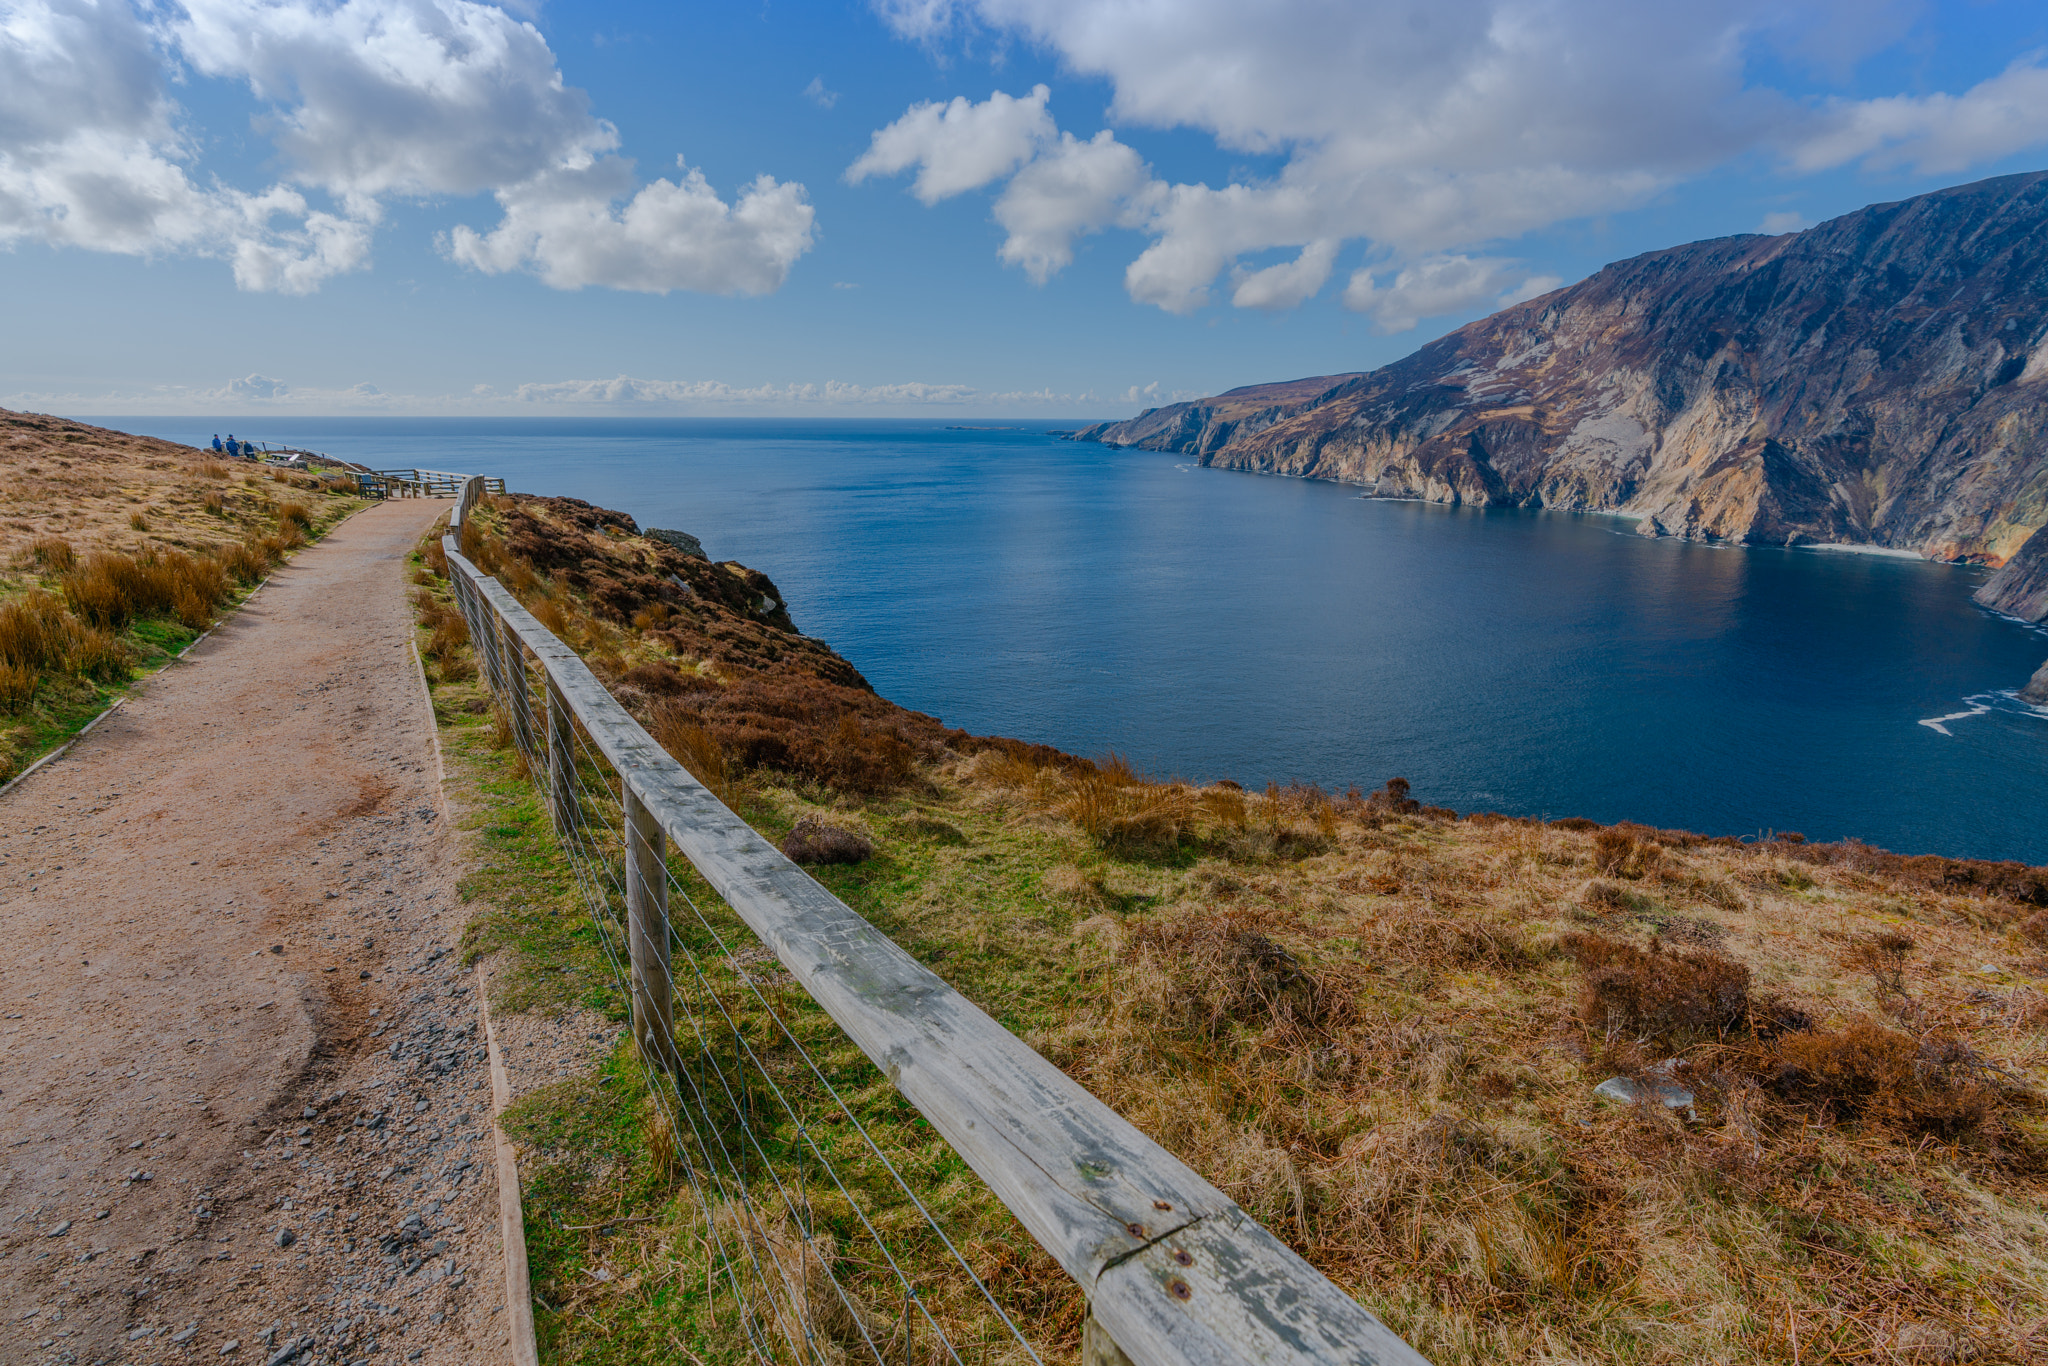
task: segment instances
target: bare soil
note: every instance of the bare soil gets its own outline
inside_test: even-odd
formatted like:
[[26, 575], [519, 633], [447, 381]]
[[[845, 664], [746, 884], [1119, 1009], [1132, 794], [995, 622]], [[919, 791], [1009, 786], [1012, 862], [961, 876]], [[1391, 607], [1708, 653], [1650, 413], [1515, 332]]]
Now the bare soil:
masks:
[[404, 592], [405, 556], [445, 505], [410, 500], [370, 508], [300, 555], [242, 610], [60, 758], [0, 802], [0, 1361], [13, 1362], [281, 1361], [320, 1362], [502, 1360], [506, 1345], [487, 1063], [473, 977], [459, 966], [458, 847], [450, 832]]

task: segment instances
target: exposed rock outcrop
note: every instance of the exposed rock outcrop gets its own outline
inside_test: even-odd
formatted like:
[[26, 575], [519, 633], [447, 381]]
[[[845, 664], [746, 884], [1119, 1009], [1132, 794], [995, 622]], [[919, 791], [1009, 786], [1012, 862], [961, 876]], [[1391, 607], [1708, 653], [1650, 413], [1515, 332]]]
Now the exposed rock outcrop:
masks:
[[2029, 621], [2048, 619], [2048, 534], [2037, 533], [2024, 543], [2019, 549], [1975, 594], [1975, 600], [1985, 607]]
[[[1188, 453], [1211, 465], [1357, 483], [1389, 497], [1640, 513], [1645, 533], [1746, 543], [1857, 542], [1912, 549], [1936, 558], [2005, 565], [2048, 518], [2048, 171], [2004, 177], [1861, 210], [1794, 235], [1729, 237], [1647, 254], [1609, 266], [1583, 282], [1479, 320], [1378, 371], [1243, 388], [1076, 433], [1076, 439]], [[2048, 612], [2048, 568], [2017, 574], [1996, 593], [2034, 619]]]
[[2048, 663], [2045, 664], [2035, 673], [2027, 687], [2022, 690], [2021, 698], [2037, 706], [2048, 706]]

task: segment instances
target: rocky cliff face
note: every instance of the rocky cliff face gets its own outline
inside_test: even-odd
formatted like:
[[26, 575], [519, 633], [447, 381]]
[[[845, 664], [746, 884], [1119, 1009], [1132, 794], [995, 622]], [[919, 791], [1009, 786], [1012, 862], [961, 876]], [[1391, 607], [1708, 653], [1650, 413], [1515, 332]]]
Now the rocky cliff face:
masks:
[[[1388, 497], [1639, 513], [1643, 532], [1746, 543], [1859, 542], [1914, 549], [1931, 557], [2006, 565], [2048, 519], [2048, 172], [1998, 178], [1853, 213], [1797, 234], [1710, 240], [1617, 262], [1582, 282], [1475, 322], [1378, 371], [1246, 388], [1079, 432], [1076, 439], [1189, 453], [1208, 465], [1353, 482]], [[1991, 594], [2036, 619], [2048, 612], [2048, 540], [2036, 539], [2040, 567]]]

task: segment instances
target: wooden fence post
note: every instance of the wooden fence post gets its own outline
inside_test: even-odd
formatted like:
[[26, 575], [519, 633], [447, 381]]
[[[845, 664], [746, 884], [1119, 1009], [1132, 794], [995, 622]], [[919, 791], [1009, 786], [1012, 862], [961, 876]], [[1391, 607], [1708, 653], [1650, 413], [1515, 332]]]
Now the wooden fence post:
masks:
[[665, 857], [666, 837], [659, 822], [635, 792], [624, 774], [620, 775], [625, 817], [626, 850], [627, 932], [632, 975], [632, 1028], [641, 1056], [650, 1063], [674, 1070], [675, 1058]]
[[1092, 1311], [1084, 1318], [1081, 1351], [1081, 1366], [1133, 1366], [1132, 1362], [1095, 1318]]
[[547, 763], [550, 811], [558, 834], [566, 841], [575, 838], [580, 807], [576, 792], [573, 720], [568, 706], [553, 678], [548, 676], [545, 687]]
[[531, 693], [520, 640], [513, 625], [501, 617], [496, 620], [501, 667], [507, 687], [505, 704], [512, 727], [514, 745], [530, 764], [535, 758], [533, 743], [533, 714]]

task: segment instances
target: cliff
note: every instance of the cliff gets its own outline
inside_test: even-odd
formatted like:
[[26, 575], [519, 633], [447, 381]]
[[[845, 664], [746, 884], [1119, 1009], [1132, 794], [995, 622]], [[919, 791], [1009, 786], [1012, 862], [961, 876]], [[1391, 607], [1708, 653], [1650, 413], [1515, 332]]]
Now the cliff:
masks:
[[[1863, 542], [1996, 566], [2014, 558], [2048, 513], [2048, 172], [2003, 177], [1858, 211], [1794, 235], [1741, 235], [1658, 251], [1611, 265], [1584, 281], [1470, 324], [1377, 371], [1242, 388], [1078, 432], [1075, 439], [1189, 454], [1212, 466], [1344, 481], [1392, 498], [1639, 513], [1643, 532], [1742, 543]], [[1993, 597], [2048, 613], [2048, 575], [2037, 569]]]

